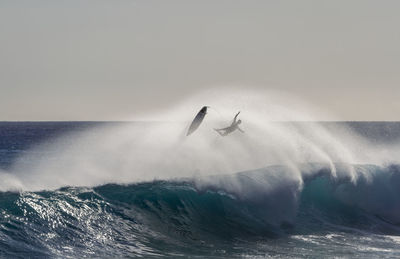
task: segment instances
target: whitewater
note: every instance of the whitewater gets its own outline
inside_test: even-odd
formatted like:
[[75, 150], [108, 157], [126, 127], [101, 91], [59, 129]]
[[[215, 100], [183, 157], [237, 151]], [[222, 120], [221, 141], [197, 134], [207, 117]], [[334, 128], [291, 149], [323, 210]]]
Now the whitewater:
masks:
[[[320, 122], [325, 119], [341, 120], [291, 95], [275, 92], [229, 91], [225, 90], [197, 93], [170, 107], [135, 117], [129, 122], [98, 123], [92, 122], [30, 122], [0, 123], [0, 257], [7, 257], [161, 257], [271, 257], [324, 258], [331, 257], [374, 258], [378, 257], [391, 258], [400, 256], [400, 166], [399, 160], [400, 124], [395, 122], [373, 123]], [[239, 110], [244, 133], [236, 132], [226, 137], [220, 136], [212, 129], [227, 126]], [[195, 114], [204, 104], [211, 107], [204, 121], [197, 131], [190, 136], [186, 136], [187, 127]]]

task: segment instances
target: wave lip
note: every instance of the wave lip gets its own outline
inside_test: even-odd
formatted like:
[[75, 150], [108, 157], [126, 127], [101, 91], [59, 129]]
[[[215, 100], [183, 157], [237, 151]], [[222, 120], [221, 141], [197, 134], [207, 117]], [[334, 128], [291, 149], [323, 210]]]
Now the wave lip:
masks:
[[234, 174], [165, 181], [155, 181], [126, 185], [110, 184], [92, 188], [68, 187], [53, 191], [11, 193], [0, 192], [0, 251], [3, 256], [27, 255], [43, 256], [99, 256], [146, 256], [169, 255], [173, 253], [211, 255], [208, 248], [213, 247], [212, 251], [223, 251], [230, 253], [244, 253], [228, 249], [234, 244], [245, 247], [248, 242], [263, 240], [268, 246], [282, 242], [292, 237], [299, 244], [317, 242], [314, 236], [341, 235], [359, 236], [390, 235], [400, 235], [399, 214], [400, 166], [394, 165], [383, 167], [372, 165], [353, 165], [358, 176], [355, 182], [341, 170], [347, 170], [348, 165], [335, 165], [340, 177], [332, 177], [330, 166], [319, 164], [300, 164], [303, 176], [301, 181], [294, 177], [287, 166], [275, 166]]

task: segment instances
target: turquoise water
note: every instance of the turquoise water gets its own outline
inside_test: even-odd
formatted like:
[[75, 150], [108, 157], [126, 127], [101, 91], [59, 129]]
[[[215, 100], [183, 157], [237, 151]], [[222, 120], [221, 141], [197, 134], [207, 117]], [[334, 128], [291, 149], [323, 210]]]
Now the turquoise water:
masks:
[[[286, 176], [290, 170], [286, 165], [277, 165], [208, 177], [200, 180], [189, 177], [122, 184], [107, 183], [89, 187], [67, 186], [53, 190], [32, 191], [26, 190], [0, 192], [0, 257], [50, 257], [134, 257], [138, 256], [153, 257], [199, 257], [220, 258], [231, 257], [326, 258], [330, 257], [359, 258], [391, 258], [400, 257], [400, 166], [394, 163], [385, 165], [363, 164], [351, 165], [360, 176], [355, 180], [348, 177], [332, 177], [330, 165], [316, 163], [304, 163], [297, 166], [302, 172], [302, 182], [296, 181]], [[12, 172], [14, 161], [23, 154], [30, 153], [35, 145], [74, 132], [88, 130], [100, 123], [0, 123], [0, 165], [3, 170]], [[396, 141], [397, 133], [391, 125], [383, 124], [359, 123], [355, 126], [366, 136], [377, 135], [373, 141], [382, 143]], [[350, 165], [335, 164], [339, 176]]]

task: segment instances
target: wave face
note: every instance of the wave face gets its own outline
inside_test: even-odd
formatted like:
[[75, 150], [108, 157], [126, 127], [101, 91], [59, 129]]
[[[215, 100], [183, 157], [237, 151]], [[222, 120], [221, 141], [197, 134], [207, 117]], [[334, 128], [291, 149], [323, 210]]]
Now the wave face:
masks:
[[[123, 257], [241, 257], [294, 257], [317, 258], [348, 257], [357, 258], [400, 257], [400, 145], [400, 123], [353, 122], [349, 123], [317, 123], [309, 111], [303, 109], [296, 99], [243, 93], [229, 95], [224, 91], [209, 98], [199, 95], [160, 115], [161, 123], [140, 122], [124, 123], [65, 122], [61, 123], [43, 122], [0, 123], [0, 257], [67, 258], [94, 257], [108, 258]], [[206, 118], [196, 132], [186, 138], [187, 124], [183, 120], [193, 120], [192, 112], [205, 105], [211, 106]], [[245, 133], [237, 132], [222, 138], [212, 129], [226, 126], [239, 109]]]
[[[354, 165], [355, 171], [360, 175], [355, 182], [348, 178], [332, 178], [330, 167], [322, 164], [301, 164], [303, 179], [301, 183], [284, 177], [291, 170], [285, 166], [275, 166], [228, 175], [211, 176], [199, 179], [188, 178], [179, 180], [157, 181], [125, 185], [109, 184], [92, 188], [78, 187], [62, 188], [54, 191], [24, 192], [19, 193], [9, 192], [0, 193], [0, 256], [5, 257], [78, 257], [171, 256], [176, 257], [183, 256], [232, 257], [273, 255], [314, 257], [351, 256], [370, 257], [383, 256], [392, 257], [400, 255], [400, 165], [382, 167], [373, 165]], [[336, 165], [339, 171], [348, 167], [342, 165]], [[250, 191], [238, 190], [237, 185]], [[274, 188], [264, 188], [268, 183]]]

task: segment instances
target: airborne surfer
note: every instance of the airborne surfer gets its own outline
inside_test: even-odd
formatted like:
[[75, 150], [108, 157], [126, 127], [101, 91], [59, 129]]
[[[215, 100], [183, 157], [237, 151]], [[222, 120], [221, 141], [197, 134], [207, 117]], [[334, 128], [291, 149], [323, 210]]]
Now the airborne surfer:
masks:
[[235, 116], [233, 121], [229, 127], [218, 129], [213, 129], [217, 132], [222, 136], [225, 136], [235, 131], [236, 129], [243, 133], [245, 132], [239, 127], [239, 124], [241, 124], [241, 119], [237, 120], [237, 118], [240, 113], [240, 110]]

